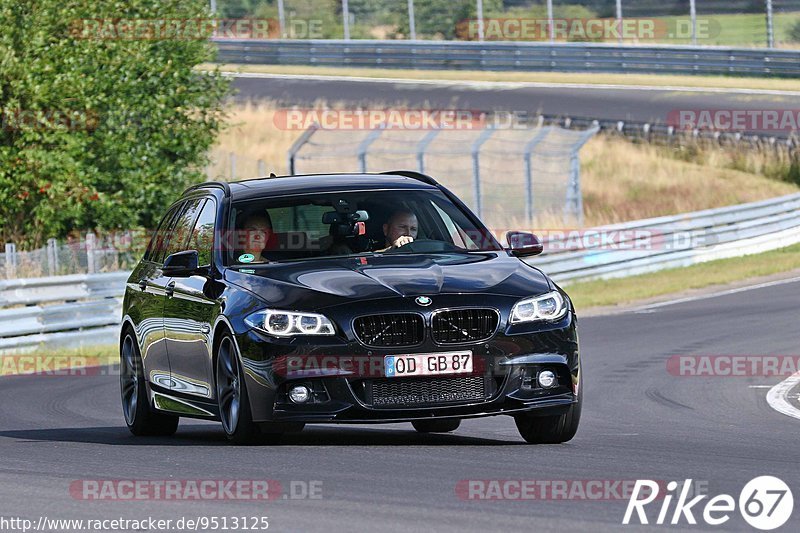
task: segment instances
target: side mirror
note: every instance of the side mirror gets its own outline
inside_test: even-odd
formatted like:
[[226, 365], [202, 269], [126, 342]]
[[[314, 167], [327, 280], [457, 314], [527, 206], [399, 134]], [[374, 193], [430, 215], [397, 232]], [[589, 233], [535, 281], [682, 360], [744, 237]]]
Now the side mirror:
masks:
[[543, 245], [536, 235], [526, 232], [521, 232], [513, 231], [507, 233], [506, 237], [511, 253], [517, 257], [521, 257], [537, 255], [543, 253]]
[[195, 250], [188, 250], [169, 255], [165, 260], [162, 270], [164, 275], [174, 277], [188, 277], [194, 275], [199, 269], [199, 253]]

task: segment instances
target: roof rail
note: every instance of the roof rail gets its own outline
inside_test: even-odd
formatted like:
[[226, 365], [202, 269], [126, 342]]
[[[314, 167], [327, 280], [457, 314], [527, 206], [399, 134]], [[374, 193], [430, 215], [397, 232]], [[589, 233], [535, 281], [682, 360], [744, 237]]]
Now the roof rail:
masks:
[[394, 171], [381, 172], [381, 174], [386, 175], [398, 175], [418, 180], [431, 185], [435, 186], [439, 186], [438, 182], [433, 178], [425, 174], [419, 172], [407, 170], [398, 170]]
[[210, 181], [190, 186], [185, 190], [183, 194], [185, 194], [193, 190], [204, 188], [208, 188], [212, 187], [221, 188], [224, 192], [225, 196], [229, 197], [231, 193], [229, 184], [225, 182], [216, 182]]

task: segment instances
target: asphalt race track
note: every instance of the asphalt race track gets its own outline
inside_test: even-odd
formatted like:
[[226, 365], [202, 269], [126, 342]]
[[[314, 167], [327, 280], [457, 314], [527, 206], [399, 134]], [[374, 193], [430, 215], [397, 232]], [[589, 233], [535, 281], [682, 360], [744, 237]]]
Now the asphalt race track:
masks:
[[[459, 109], [514, 112], [534, 115], [540, 112], [557, 116], [637, 121], [667, 124], [669, 113], [681, 110], [788, 110], [796, 109], [797, 95], [790, 95], [725, 92], [721, 93], [647, 88], [548, 87], [513, 84], [507, 86], [450, 82], [435, 84], [410, 80], [401, 82], [313, 78], [261, 75], [257, 77], [237, 77], [232, 84], [237, 91], [236, 99], [241, 102], [264, 100], [272, 100], [281, 105], [313, 106], [321, 101], [371, 108], [390, 106], [426, 107], [436, 109]], [[782, 136], [787, 134], [772, 130], [769, 135]]]
[[[454, 435], [420, 435], [407, 424], [384, 426], [316, 426], [290, 436], [274, 447], [229, 447], [218, 424], [184, 421], [174, 438], [133, 438], [125, 428], [119, 403], [117, 378], [112, 375], [0, 378], [0, 501], [23, 517], [94, 519], [120, 517], [174, 519], [204, 516], [269, 516], [270, 531], [364, 531], [368, 528], [391, 531], [588, 531], [645, 528], [620, 525], [628, 501], [475, 501], [457, 497], [456, 486], [460, 480], [488, 479], [581, 480], [695, 480], [704, 484], [711, 495], [730, 493], [736, 500], [746, 481], [761, 475], [778, 475], [800, 496], [800, 459], [797, 454], [800, 421], [773, 411], [765, 400], [766, 391], [784, 378], [679, 377], [666, 372], [666, 359], [675, 354], [797, 354], [800, 341], [797, 318], [800, 281], [636, 312], [580, 319], [586, 397], [581, 427], [574, 441], [563, 445], [524, 445], [509, 417], [466, 420]], [[273, 501], [86, 501], [70, 492], [70, 484], [82, 479], [215, 480], [277, 479], [288, 497], [290, 482], [321, 482], [321, 499], [277, 499]], [[717, 530], [749, 530], [736, 510], [729, 522]], [[679, 526], [661, 526], [648, 529], [688, 529], [685, 521]], [[795, 505], [794, 525], [800, 517], [800, 505]], [[791, 520], [782, 530], [794, 530]]]

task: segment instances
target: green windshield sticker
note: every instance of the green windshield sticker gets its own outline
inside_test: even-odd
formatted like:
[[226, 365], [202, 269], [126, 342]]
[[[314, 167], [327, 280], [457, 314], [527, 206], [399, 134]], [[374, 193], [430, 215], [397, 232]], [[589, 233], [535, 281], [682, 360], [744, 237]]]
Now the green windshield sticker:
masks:
[[242, 263], [249, 263], [254, 261], [255, 259], [255, 255], [246, 253], [239, 256], [238, 261]]

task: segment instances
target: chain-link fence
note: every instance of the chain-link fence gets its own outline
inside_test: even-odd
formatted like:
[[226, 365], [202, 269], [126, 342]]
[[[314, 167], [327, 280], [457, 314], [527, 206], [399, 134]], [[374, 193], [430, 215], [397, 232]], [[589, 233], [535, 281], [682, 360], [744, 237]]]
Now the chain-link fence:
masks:
[[209, 181], [215, 181], [219, 180], [228, 181], [235, 181], [239, 179], [246, 179], [256, 176], [266, 176], [272, 173], [280, 173], [282, 170], [275, 166], [273, 161], [268, 161], [264, 158], [256, 158], [240, 153], [215, 149], [210, 151], [209, 156], [209, 163], [206, 169], [206, 176]]
[[352, 131], [330, 130], [313, 126], [296, 141], [288, 156], [290, 173], [328, 173], [334, 168], [341, 172], [376, 172], [410, 169], [429, 174], [451, 190], [466, 203], [493, 229], [532, 227], [537, 223], [554, 222], [583, 225], [583, 210], [580, 182], [579, 150], [599, 129], [595, 127], [580, 131], [564, 129], [556, 126], [541, 126], [523, 129], [487, 127], [473, 130], [413, 130], [382, 128]]
[[210, 0], [210, 8], [221, 18], [257, 17], [270, 20], [270, 38], [309, 39], [428, 39], [502, 41], [621, 42], [629, 44], [696, 44], [703, 45], [800, 47], [800, 0], [471, 0]]
[[49, 239], [45, 247], [26, 251], [18, 250], [15, 243], [6, 243], [4, 250], [0, 255], [0, 279], [28, 278], [74, 274], [90, 274], [132, 269], [141, 257], [149, 235], [145, 232], [124, 231], [99, 237], [93, 233], [87, 233], [79, 238], [75, 238], [64, 241]]

